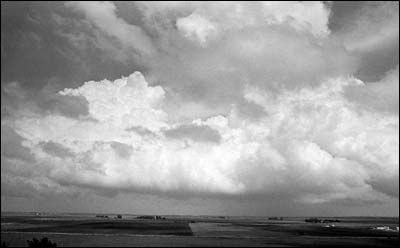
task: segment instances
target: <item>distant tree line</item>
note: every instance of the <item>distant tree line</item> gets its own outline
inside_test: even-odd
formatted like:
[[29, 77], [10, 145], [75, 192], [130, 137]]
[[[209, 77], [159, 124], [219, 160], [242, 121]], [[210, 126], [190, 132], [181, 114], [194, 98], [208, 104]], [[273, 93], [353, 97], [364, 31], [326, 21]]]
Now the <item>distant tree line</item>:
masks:
[[[34, 238], [31, 240], [27, 240], [28, 247], [33, 248], [56, 248], [57, 246], [58, 245], [54, 242], [52, 242], [46, 237], [45, 237], [40, 240]], [[3, 241], [1, 244], [1, 248], [3, 248], [10, 247], [8, 246], [10, 245]]]
[[57, 247], [57, 245], [54, 241], [54, 243], [47, 239], [49, 238], [45, 237], [39, 241], [38, 239], [34, 238], [32, 240], [28, 240], [27, 239], [28, 247], [33, 248], [53, 248]]
[[340, 222], [340, 220], [336, 219], [326, 219], [312, 218], [308, 218], [310, 219], [305, 219], [305, 222], [316, 223], [327, 223]]

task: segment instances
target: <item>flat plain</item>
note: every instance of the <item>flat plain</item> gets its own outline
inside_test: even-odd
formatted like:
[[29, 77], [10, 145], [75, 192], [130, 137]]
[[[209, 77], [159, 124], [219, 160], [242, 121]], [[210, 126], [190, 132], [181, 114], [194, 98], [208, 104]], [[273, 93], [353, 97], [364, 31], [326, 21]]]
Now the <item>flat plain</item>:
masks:
[[5, 242], [9, 246], [27, 246], [26, 240], [46, 237], [60, 247], [67, 246], [162, 246], [241, 246], [264, 247], [273, 246], [290, 247], [313, 246], [317, 247], [334, 246], [393, 247], [398, 245], [399, 237], [398, 227], [400, 218], [368, 217], [334, 217], [341, 222], [329, 223], [305, 223], [305, 217], [285, 217], [276, 220], [265, 217], [198, 216], [162, 216], [162, 219], [143, 219], [135, 215], [122, 215], [119, 219], [117, 214], [100, 215], [92, 214], [15, 213], [1, 213], [1, 243]]

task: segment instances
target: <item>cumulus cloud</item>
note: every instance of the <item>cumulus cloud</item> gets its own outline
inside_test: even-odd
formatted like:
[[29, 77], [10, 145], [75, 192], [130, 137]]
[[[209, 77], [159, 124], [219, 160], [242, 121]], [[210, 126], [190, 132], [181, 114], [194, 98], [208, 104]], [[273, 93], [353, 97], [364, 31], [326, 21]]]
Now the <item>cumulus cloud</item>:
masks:
[[176, 25], [179, 31], [183, 33], [185, 37], [200, 42], [203, 46], [208, 41], [213, 39], [219, 34], [232, 29], [242, 29], [253, 26], [286, 25], [296, 30], [308, 32], [319, 37], [323, 37], [329, 34], [328, 24], [329, 14], [329, 10], [322, 2], [253, 2], [249, 3], [243, 2], [226, 2], [224, 3], [199, 4], [190, 15], [177, 19]]
[[99, 82], [91, 81], [86, 83], [81, 87], [77, 89], [66, 89], [60, 92], [60, 95], [67, 96], [84, 97], [89, 103], [89, 112], [90, 116], [99, 121], [104, 122], [110, 122], [116, 125], [122, 125], [127, 128], [133, 126], [139, 126], [147, 128], [151, 130], [160, 128], [163, 124], [166, 115], [159, 107], [164, 97], [164, 91], [160, 86], [153, 87], [149, 87], [141, 73], [137, 72], [126, 78], [117, 79], [113, 82], [106, 80]]
[[[159, 51], [157, 58], [151, 60], [149, 70], [145, 72], [149, 82], [163, 86], [167, 96], [166, 106], [182, 108], [182, 111], [175, 111], [170, 118], [183, 120], [186, 118], [180, 113], [185, 112], [189, 115], [208, 116], [228, 112], [231, 104], [239, 104], [243, 102], [242, 93], [247, 83], [258, 85], [262, 88], [277, 91], [283, 88], [307, 87], [321, 82], [330, 77], [351, 75], [355, 70], [357, 61], [349, 54], [341, 43], [333, 39], [329, 39], [329, 29], [326, 24], [329, 19], [329, 8], [322, 3], [265, 3], [227, 2], [225, 3], [184, 3], [164, 6], [154, 3], [138, 3], [139, 8], [143, 8], [144, 18], [149, 30], [157, 34]], [[193, 111], [186, 111], [180, 102], [185, 101]], [[314, 13], [306, 16], [305, 12]]]
[[[398, 197], [399, 161], [398, 78], [398, 66], [372, 85], [351, 76], [356, 72], [359, 61], [348, 50], [348, 44], [338, 40], [338, 35], [333, 36], [328, 26], [330, 8], [322, 2], [240, 3], [133, 3], [141, 12], [141, 26], [128, 23], [111, 2], [97, 3], [66, 3], [68, 7], [81, 11], [96, 28], [138, 52], [149, 67], [144, 73], [138, 72], [113, 80], [88, 81], [78, 86], [69, 86], [42, 100], [42, 105], [53, 105], [46, 111], [39, 111], [41, 104], [14, 108], [16, 114], [1, 121], [9, 135], [5, 138], [13, 141], [10, 148], [2, 148], [2, 160], [7, 164], [2, 171], [10, 194], [17, 194], [9, 186], [19, 184], [25, 177], [30, 179], [26, 183], [38, 191], [75, 192], [82, 188], [94, 190], [103, 195], [112, 195], [118, 192], [154, 193], [168, 195], [199, 195], [233, 197], [257, 197], [261, 199], [279, 199], [304, 203], [347, 202], [386, 202]], [[17, 98], [29, 105], [34, 101], [14, 82], [2, 86], [2, 94], [10, 99]], [[21, 191], [25, 192], [25, 186], [21, 184]]]
[[[148, 67], [146, 73], [149, 82], [162, 85], [168, 96], [167, 106], [184, 108], [179, 102], [183, 101], [193, 106], [192, 111], [176, 111], [170, 118], [186, 119], [181, 112], [201, 116], [208, 116], [229, 111], [229, 105], [242, 102], [241, 93], [245, 84], [249, 82], [261, 85], [265, 88], [274, 89], [281, 87], [296, 87], [296, 85], [318, 83], [326, 78], [341, 75], [348, 75], [354, 73], [356, 61], [346, 51], [340, 43], [330, 39], [328, 24], [330, 13], [329, 7], [321, 2], [270, 2], [226, 2], [222, 3], [188, 2], [159, 3], [155, 2], [134, 2], [134, 8], [142, 18], [140, 22], [142, 31], [149, 34], [152, 39], [149, 43], [156, 47], [156, 56], [144, 56], [142, 62]], [[111, 20], [107, 25], [128, 26], [136, 26], [126, 21], [130, 16], [122, 16], [123, 10], [116, 11], [112, 3], [93, 3], [97, 8], [89, 8], [86, 4], [66, 4], [85, 12], [89, 11], [88, 18], [97, 24], [97, 19]], [[131, 36], [126, 42], [134, 46], [142, 44]], [[123, 28], [109, 27], [110, 33]], [[291, 68], [291, 72], [287, 74], [287, 68]], [[108, 18], [102, 16], [114, 16]]]
[[213, 36], [216, 35], [217, 30], [215, 26], [213, 23], [201, 16], [195, 14], [191, 14], [191, 15], [185, 18], [178, 19], [177, 24], [178, 29], [184, 33], [185, 37], [190, 38], [188, 39], [198, 40], [201, 44], [205, 44], [208, 39]]
[[[256, 195], [291, 197], [299, 201], [310, 202], [322, 202], [349, 198], [379, 200], [399, 195], [393, 184], [398, 178], [398, 119], [395, 115], [369, 111], [347, 100], [344, 93], [351, 87], [366, 87], [361, 81], [351, 78], [331, 79], [312, 89], [286, 90], [276, 95], [252, 85], [247, 86], [243, 97], [249, 102], [262, 108], [265, 114], [258, 118], [242, 118], [241, 109], [234, 106], [227, 116], [215, 116], [204, 119], [195, 119], [189, 124], [168, 122], [167, 114], [159, 108], [163, 100], [163, 89], [159, 86], [149, 86], [141, 74], [138, 72], [114, 81], [86, 82], [79, 88], [60, 91], [60, 95], [80, 95], [88, 101], [89, 113], [93, 120], [68, 118], [60, 115], [50, 115], [40, 118], [25, 118], [15, 123], [15, 131], [26, 140], [26, 145], [41, 164], [52, 164], [51, 170], [44, 172], [47, 178], [59, 183], [119, 191], [166, 192], [173, 194]], [[135, 131], [148, 128], [148, 132]]]

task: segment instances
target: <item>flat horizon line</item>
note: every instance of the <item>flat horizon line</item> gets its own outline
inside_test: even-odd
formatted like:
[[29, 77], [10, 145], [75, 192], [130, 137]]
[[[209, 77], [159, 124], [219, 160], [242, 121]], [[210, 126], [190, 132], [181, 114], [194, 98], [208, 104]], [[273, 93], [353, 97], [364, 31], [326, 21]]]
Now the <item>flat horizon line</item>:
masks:
[[225, 215], [209, 214], [205, 215], [201, 214], [163, 214], [159, 213], [155, 214], [131, 213], [121, 213], [99, 212], [71, 212], [59, 211], [61, 212], [55, 211], [1, 211], [1, 214], [6, 213], [33, 213], [56, 214], [68, 214], [79, 215], [77, 214], [86, 215], [100, 214], [107, 215], [123, 215], [146, 216], [156, 216], [154, 215], [161, 216], [195, 216], [202, 217], [200, 216], [215, 217], [252, 217], [256, 218], [257, 217], [266, 218], [270, 217], [297, 218], [322, 217], [337, 218], [367, 218], [365, 217], [372, 218], [399, 218], [399, 216], [388, 216], [380, 215], [382, 216], [374, 215], [349, 215], [345, 216], [313, 215]]

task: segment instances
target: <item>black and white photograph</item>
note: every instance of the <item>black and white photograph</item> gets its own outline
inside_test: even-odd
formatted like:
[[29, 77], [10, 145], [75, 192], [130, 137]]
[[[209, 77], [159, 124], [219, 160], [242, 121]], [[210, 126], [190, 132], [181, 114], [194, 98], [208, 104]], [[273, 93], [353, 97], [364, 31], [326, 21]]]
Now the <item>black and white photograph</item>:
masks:
[[399, 247], [399, 1], [42, 1], [1, 1], [1, 247], [351, 247]]

